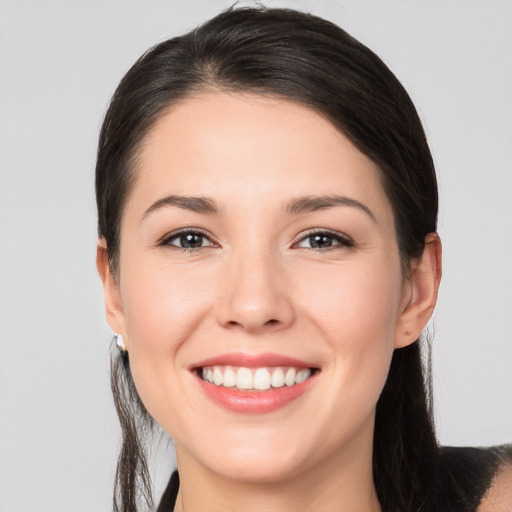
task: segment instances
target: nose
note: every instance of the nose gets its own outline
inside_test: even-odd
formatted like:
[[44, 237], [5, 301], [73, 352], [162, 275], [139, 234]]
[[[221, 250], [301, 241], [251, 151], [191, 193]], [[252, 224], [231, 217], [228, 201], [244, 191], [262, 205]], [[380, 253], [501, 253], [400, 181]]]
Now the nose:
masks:
[[291, 291], [283, 272], [278, 263], [269, 254], [247, 254], [244, 250], [244, 254], [240, 254], [226, 261], [226, 269], [221, 277], [220, 294], [217, 303], [217, 321], [226, 328], [237, 328], [252, 333], [274, 331], [283, 329], [292, 324], [295, 318], [295, 313], [291, 298]]

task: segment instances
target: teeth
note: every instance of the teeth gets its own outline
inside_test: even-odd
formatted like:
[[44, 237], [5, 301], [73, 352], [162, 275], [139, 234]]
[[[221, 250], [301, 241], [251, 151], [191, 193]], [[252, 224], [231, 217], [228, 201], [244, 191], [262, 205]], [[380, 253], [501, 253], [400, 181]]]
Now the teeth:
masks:
[[214, 366], [203, 368], [201, 373], [203, 380], [216, 385], [233, 388], [235, 387], [240, 390], [255, 390], [264, 391], [273, 388], [279, 388], [285, 386], [291, 386], [302, 383], [311, 376], [311, 368], [280, 367], [272, 368], [254, 368], [252, 369], [244, 367], [234, 368], [230, 366]]
[[254, 376], [254, 380], [253, 385], [254, 389], [263, 390], [270, 389], [271, 385], [270, 378], [270, 374], [268, 370], [264, 368], [260, 368], [256, 370]]
[[236, 387], [239, 389], [253, 389], [253, 379], [252, 372], [247, 368], [241, 367], [238, 371], [236, 377]]
[[311, 374], [311, 370], [308, 368], [303, 368], [296, 374], [295, 381], [296, 384], [299, 384], [303, 382], [308, 378], [309, 378]]
[[287, 386], [291, 386], [295, 384], [295, 382], [296, 372], [294, 368], [289, 368], [286, 373], [285, 378], [285, 383]]
[[227, 368], [224, 373], [223, 384], [224, 386], [229, 387], [234, 387], [236, 384], [236, 375], [234, 371], [230, 368]]
[[215, 367], [213, 373], [213, 381], [215, 385], [222, 385], [223, 383], [223, 374], [219, 368], [217, 367]]
[[285, 376], [283, 371], [281, 368], [277, 368], [272, 372], [271, 383], [272, 387], [278, 388], [283, 386], [285, 382]]

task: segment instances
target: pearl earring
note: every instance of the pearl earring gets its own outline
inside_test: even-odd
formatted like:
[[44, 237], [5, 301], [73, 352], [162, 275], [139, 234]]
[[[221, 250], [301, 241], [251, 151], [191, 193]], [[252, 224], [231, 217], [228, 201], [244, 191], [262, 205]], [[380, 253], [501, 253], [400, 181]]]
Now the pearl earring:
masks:
[[127, 352], [126, 347], [124, 336], [120, 333], [114, 333], [114, 338], [116, 345], [120, 351], [123, 354]]

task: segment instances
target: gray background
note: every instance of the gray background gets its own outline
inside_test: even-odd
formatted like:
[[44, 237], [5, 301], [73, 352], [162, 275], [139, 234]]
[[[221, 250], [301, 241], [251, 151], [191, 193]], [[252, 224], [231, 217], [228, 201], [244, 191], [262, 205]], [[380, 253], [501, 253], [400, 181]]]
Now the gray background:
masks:
[[[5, 512], [74, 512], [108, 511], [118, 442], [118, 427], [109, 392], [107, 350], [111, 335], [103, 315], [101, 286], [95, 272], [95, 221], [93, 178], [96, 138], [107, 103], [120, 77], [145, 49], [164, 38], [183, 32], [229, 5], [232, 1], [14, 1], [0, 1], [0, 511]], [[409, 91], [425, 124], [438, 170], [441, 195], [440, 232], [444, 242], [445, 272], [435, 320], [434, 377], [439, 438], [443, 444], [486, 445], [512, 441], [512, 51], [512, 3], [508, 1], [315, 1], [264, 2], [272, 6], [285, 5], [311, 10], [336, 22], [372, 48], [388, 63]]]

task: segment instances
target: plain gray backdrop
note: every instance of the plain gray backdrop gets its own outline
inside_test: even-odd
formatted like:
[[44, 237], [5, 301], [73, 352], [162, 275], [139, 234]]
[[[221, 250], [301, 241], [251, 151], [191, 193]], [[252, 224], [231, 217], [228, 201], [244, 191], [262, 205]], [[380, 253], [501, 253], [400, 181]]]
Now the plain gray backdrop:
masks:
[[[156, 1], [12, 1], [0, 0], [0, 511], [5, 512], [87, 512], [111, 510], [111, 490], [120, 434], [109, 391], [107, 350], [112, 335], [104, 319], [101, 286], [95, 270], [96, 221], [93, 188], [96, 140], [106, 106], [121, 76], [146, 48], [166, 38], [184, 32], [231, 4], [231, 0]], [[264, 2], [268, 6], [289, 6], [314, 12], [335, 21], [379, 54], [400, 79], [414, 100], [426, 129], [438, 171], [441, 205], [439, 229], [444, 245], [444, 276], [436, 315], [433, 364], [438, 434], [443, 445], [486, 445], [512, 442], [512, 2], [504, 0], [416, 1], [312, 1]]]

